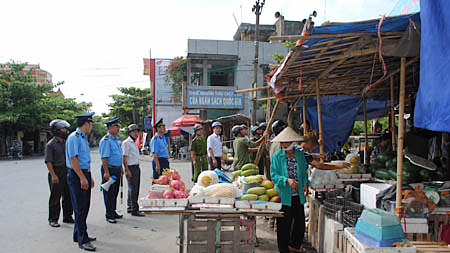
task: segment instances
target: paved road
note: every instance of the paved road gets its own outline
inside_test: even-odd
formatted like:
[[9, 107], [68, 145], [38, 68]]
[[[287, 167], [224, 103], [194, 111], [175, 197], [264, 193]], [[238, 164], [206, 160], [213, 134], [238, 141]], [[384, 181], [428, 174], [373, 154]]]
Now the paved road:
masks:
[[[48, 202], [49, 190], [47, 180], [47, 170], [43, 161], [43, 157], [33, 157], [18, 161], [0, 161], [0, 191], [2, 195], [0, 199], [1, 210], [0, 215], [0, 252], [81, 252], [76, 244], [71, 241], [73, 225], [62, 223], [60, 228], [52, 228], [48, 226]], [[93, 150], [91, 154], [93, 175], [95, 183], [95, 187], [92, 192], [91, 207], [87, 222], [89, 235], [97, 237], [96, 246], [99, 252], [177, 252], [176, 237], [178, 230], [178, 216], [149, 215], [143, 218], [126, 215], [116, 224], [110, 224], [105, 221], [103, 198], [98, 186], [100, 181], [100, 157], [97, 151]], [[146, 195], [151, 182], [151, 161], [148, 157], [142, 157], [141, 166], [142, 171], [141, 184], [141, 197]], [[171, 166], [179, 171], [188, 187], [192, 185], [190, 163], [173, 162]], [[127, 183], [124, 186], [125, 202], [126, 198]], [[125, 204], [120, 207], [125, 214]]]
[[[73, 225], [62, 223], [60, 228], [52, 228], [48, 226], [48, 204], [49, 190], [47, 180], [47, 170], [42, 156], [26, 158], [19, 161], [0, 161], [0, 191], [2, 195], [0, 199], [0, 252], [81, 252], [77, 245], [72, 242]], [[91, 207], [87, 221], [89, 235], [97, 237], [95, 244], [98, 252], [150, 252], [154, 253], [163, 252], [179, 252], [175, 242], [178, 234], [178, 216], [164, 215], [148, 215], [144, 217], [136, 217], [125, 214], [124, 219], [118, 220], [118, 224], [110, 224], [105, 221], [103, 197], [99, 189], [100, 175], [100, 158], [97, 150], [91, 151], [93, 177], [95, 182], [95, 187], [92, 192]], [[150, 157], [141, 155], [141, 171], [142, 169], [140, 196], [142, 197], [146, 195], [150, 186], [152, 174]], [[256, 252], [272, 252], [276, 249], [274, 233], [258, 229], [258, 235], [261, 239], [261, 245]], [[171, 162], [171, 167], [179, 171], [188, 188], [192, 187], [190, 162]], [[126, 200], [127, 182], [124, 186], [124, 204]], [[126, 209], [125, 204], [119, 208], [124, 214]]]

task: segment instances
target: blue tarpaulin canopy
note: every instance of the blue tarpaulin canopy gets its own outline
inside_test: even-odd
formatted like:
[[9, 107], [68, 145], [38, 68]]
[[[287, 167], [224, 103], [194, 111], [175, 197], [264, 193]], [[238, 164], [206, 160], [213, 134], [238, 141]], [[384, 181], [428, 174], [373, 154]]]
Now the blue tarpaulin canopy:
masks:
[[[340, 95], [338, 96], [331, 96], [321, 97], [321, 102], [323, 129], [325, 141], [325, 152], [332, 152], [336, 150], [340, 150], [346, 142], [352, 131], [355, 120], [359, 121], [363, 120], [363, 101], [359, 96]], [[390, 108], [390, 104], [389, 101], [381, 101], [373, 99], [368, 99], [366, 102], [366, 110], [368, 120], [381, 117], [387, 115]], [[306, 117], [310, 124], [310, 129], [318, 131], [318, 125], [317, 102], [315, 98], [306, 99]]]
[[434, 0], [432, 1], [421, 1], [421, 18], [422, 22], [421, 43], [421, 47], [420, 84], [415, 106], [414, 121], [414, 126], [436, 131], [450, 132], [450, 54], [450, 1], [446, 0]]
[[[310, 122], [312, 129], [318, 130], [318, 117], [316, 101], [317, 88], [321, 96], [323, 131], [326, 153], [339, 149], [347, 140], [353, 127], [354, 121], [363, 119], [362, 104], [362, 96], [366, 97], [367, 118], [371, 119], [387, 115], [390, 108], [390, 93], [389, 78], [397, 76], [400, 70], [400, 57], [407, 57], [407, 79], [406, 92], [416, 91], [418, 85], [420, 13], [415, 14], [351, 23], [330, 23], [324, 26], [314, 27], [310, 36], [300, 37], [307, 41], [293, 49], [274, 73], [276, 80], [272, 84], [277, 97], [286, 101], [303, 97], [310, 97], [307, 101], [307, 118]], [[397, 97], [399, 80], [395, 79], [394, 93]], [[379, 53], [379, 48], [381, 48], [384, 66]], [[381, 43], [378, 36], [382, 38]]]

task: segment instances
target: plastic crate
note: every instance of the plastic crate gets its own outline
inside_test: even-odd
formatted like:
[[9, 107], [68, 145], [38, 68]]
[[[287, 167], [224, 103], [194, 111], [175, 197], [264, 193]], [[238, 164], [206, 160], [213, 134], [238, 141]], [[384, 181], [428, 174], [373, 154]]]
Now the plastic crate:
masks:
[[368, 236], [375, 240], [379, 241], [400, 238], [405, 238], [404, 233], [401, 225], [400, 224], [392, 226], [384, 226], [382, 227], [371, 224], [359, 219], [355, 227], [355, 231], [362, 233], [363, 233]]
[[354, 227], [356, 224], [364, 209], [364, 206], [360, 204], [350, 201], [344, 201], [344, 208], [342, 212], [342, 224], [346, 227]]
[[337, 221], [341, 223], [346, 227], [354, 227], [364, 208], [364, 206], [338, 196], [338, 197], [327, 199], [323, 201], [324, 210], [325, 216], [329, 218]]
[[394, 214], [385, 211], [380, 209], [367, 209], [362, 212], [360, 219], [362, 219], [361, 220], [373, 225], [380, 226], [393, 226], [399, 224], [399, 222], [398, 217]]
[[401, 242], [404, 240], [401, 238], [396, 238], [388, 240], [384, 240], [378, 241], [370, 237], [363, 233], [356, 231], [355, 232], [355, 237], [362, 243], [368, 246], [377, 247], [392, 247], [393, 244], [397, 242]]

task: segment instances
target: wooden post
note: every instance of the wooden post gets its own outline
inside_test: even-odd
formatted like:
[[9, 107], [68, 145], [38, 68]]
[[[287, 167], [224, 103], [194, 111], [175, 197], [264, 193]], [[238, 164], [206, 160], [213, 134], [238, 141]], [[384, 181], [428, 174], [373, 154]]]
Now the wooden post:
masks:
[[396, 213], [399, 217], [402, 212], [402, 180], [403, 151], [404, 129], [404, 119], [405, 97], [405, 93], [406, 71], [406, 58], [402, 56], [401, 60], [400, 81], [399, 109], [399, 120], [398, 135], [397, 158], [397, 179], [396, 202]]
[[[317, 103], [318, 116], [319, 130], [319, 140], [321, 140], [320, 147], [320, 154], [324, 154], [324, 144], [323, 133], [322, 114], [321, 110], [320, 93], [319, 84], [319, 80], [316, 80], [316, 85]], [[323, 162], [323, 159], [320, 160]]]
[[[266, 121], [267, 123], [270, 119], [271, 111], [271, 100], [267, 100], [266, 116]], [[270, 97], [270, 92], [271, 88], [269, 85], [267, 88], [267, 97]]]
[[[267, 123], [267, 125], [266, 129], [264, 133], [265, 135], [269, 133], [270, 130], [276, 114], [279, 107], [280, 102], [278, 99], [277, 101], [272, 112], [272, 113], [271, 117]], [[266, 140], [264, 139], [261, 143], [258, 148], [258, 152], [257, 153], [254, 164], [258, 164], [260, 159], [261, 159], [262, 152], [265, 145]]]
[[364, 129], [364, 136], [365, 140], [364, 153], [364, 163], [365, 165], [368, 164], [368, 132], [367, 121], [367, 117], [366, 100], [367, 100], [366, 97], [363, 97], [363, 111]]
[[392, 75], [390, 78], [390, 91], [391, 109], [391, 127], [392, 143], [392, 147], [394, 151], [396, 147], [396, 142], [395, 125], [395, 113], [394, 108], [395, 104], [394, 95], [395, 97], [394, 84], [394, 78]]
[[[305, 124], [306, 120], [306, 98], [304, 95], [302, 98], [302, 103], [303, 119], [303, 124]], [[309, 129], [304, 129], [304, 135], [306, 135], [308, 130]]]

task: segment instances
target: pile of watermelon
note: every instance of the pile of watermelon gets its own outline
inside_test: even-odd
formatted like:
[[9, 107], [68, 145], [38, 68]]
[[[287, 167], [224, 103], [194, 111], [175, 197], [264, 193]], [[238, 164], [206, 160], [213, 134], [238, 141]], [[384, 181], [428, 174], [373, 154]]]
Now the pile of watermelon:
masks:
[[[371, 159], [370, 164], [370, 168], [373, 176], [380, 179], [387, 180], [397, 180], [397, 154], [391, 151], [387, 151], [379, 154], [376, 158]], [[404, 183], [412, 183], [428, 181], [439, 180], [445, 177], [445, 172], [441, 169], [434, 171], [430, 171], [419, 166], [412, 164], [408, 159], [404, 158], [403, 161], [402, 171], [403, 179]]]
[[181, 177], [177, 171], [173, 169], [165, 169], [162, 174], [158, 179], [152, 181], [156, 184], [170, 186], [165, 189], [161, 191], [150, 190], [147, 199], [158, 199], [162, 198], [167, 199], [183, 199], [188, 197], [189, 193], [186, 188], [185, 183], [181, 179]]

